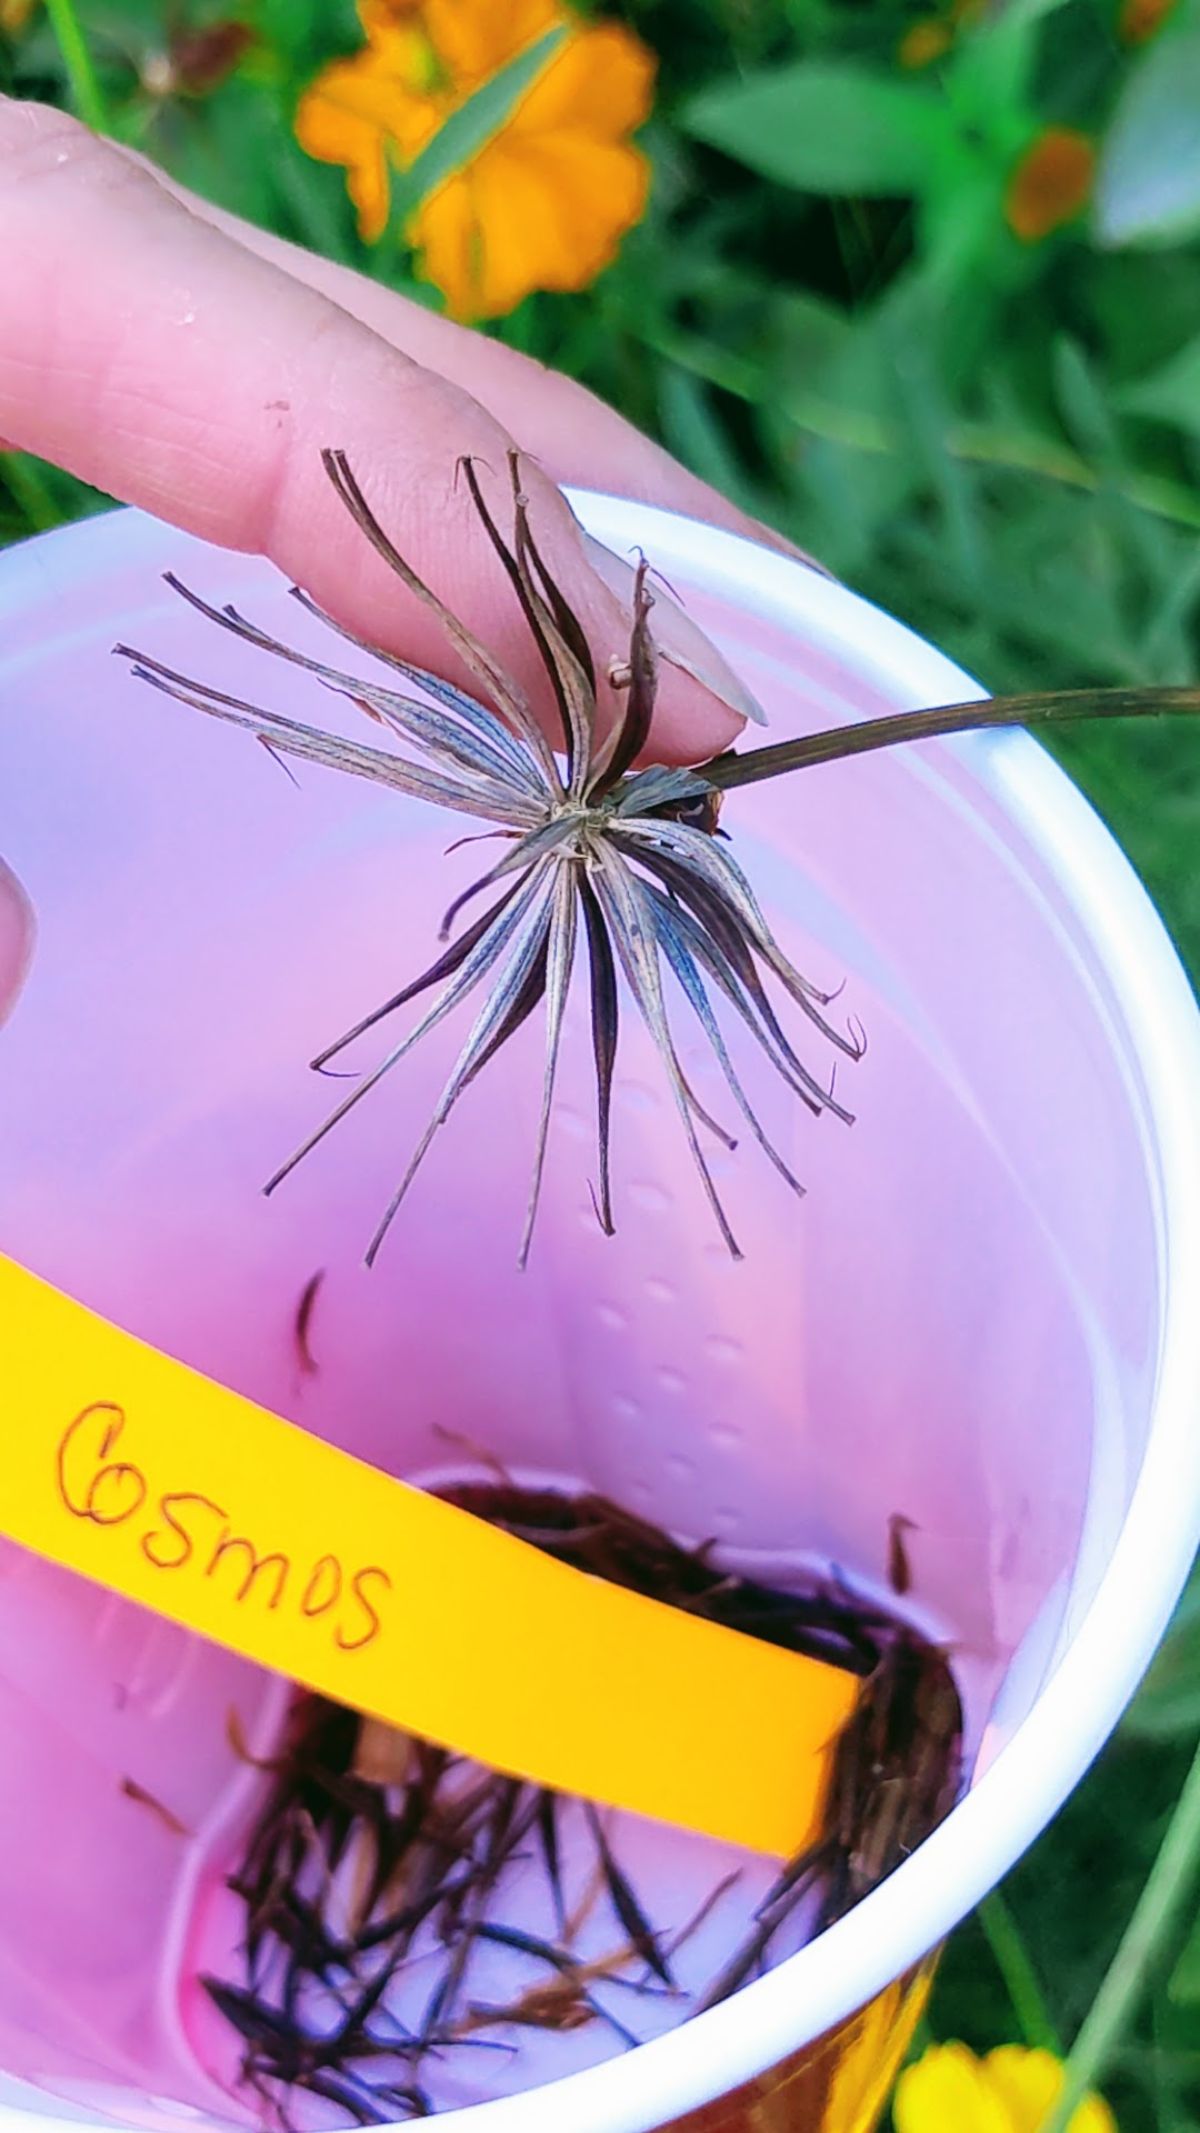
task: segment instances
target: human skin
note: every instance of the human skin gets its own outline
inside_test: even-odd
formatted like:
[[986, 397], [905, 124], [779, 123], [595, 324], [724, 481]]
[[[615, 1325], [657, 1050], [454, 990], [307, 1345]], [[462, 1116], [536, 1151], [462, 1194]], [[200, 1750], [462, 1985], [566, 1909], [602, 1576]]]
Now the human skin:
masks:
[[[602, 678], [628, 645], [630, 566], [586, 541], [558, 485], [592, 486], [665, 506], [754, 538], [778, 541], [578, 385], [353, 273], [244, 224], [173, 186], [150, 166], [53, 109], [0, 97], [0, 224], [5, 238], [0, 302], [0, 438], [216, 544], [266, 556], [356, 634], [461, 683], [467, 680], [433, 618], [366, 544], [322, 473], [321, 448], [342, 447], [394, 544], [455, 612], [468, 619], [548, 721], [554, 713], [530, 636], [456, 469], [468, 454], [502, 523], [507, 507], [507, 454], [516, 445], [538, 545], [583, 624]], [[730, 744], [756, 706], [697, 628], [660, 588], [651, 624], [661, 656], [658, 704], [647, 754], [661, 761], [697, 761]], [[0, 871], [0, 1020], [28, 963], [29, 917], [12, 874]], [[616, 700], [602, 679], [599, 716], [611, 716]]]
[[4, 1021], [21, 987], [32, 954], [33, 930], [32, 913], [19, 881], [0, 859], [0, 1025]]

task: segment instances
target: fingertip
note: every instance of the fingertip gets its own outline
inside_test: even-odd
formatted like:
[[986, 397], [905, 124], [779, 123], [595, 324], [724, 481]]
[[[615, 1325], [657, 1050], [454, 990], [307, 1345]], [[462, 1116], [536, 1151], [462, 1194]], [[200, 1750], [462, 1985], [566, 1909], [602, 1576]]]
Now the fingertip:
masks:
[[691, 765], [703, 763], [732, 747], [744, 730], [747, 721], [700, 680], [679, 668], [668, 657], [660, 657], [658, 693], [650, 740], [644, 759], [656, 763]]
[[0, 1025], [5, 1021], [23, 986], [32, 958], [35, 924], [33, 909], [20, 883], [4, 862], [0, 859]]

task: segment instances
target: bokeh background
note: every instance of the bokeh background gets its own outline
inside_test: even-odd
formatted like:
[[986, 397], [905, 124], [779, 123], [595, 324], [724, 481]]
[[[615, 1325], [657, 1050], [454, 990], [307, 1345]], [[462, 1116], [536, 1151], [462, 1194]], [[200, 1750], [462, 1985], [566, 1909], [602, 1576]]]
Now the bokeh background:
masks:
[[[76, 108], [221, 204], [439, 307], [445, 305], [597, 389], [693, 468], [953, 654], [993, 690], [1194, 681], [1200, 625], [1200, 0], [659, 0], [633, 0], [567, 17], [554, 0], [328, 0], [0, 0], [0, 89]], [[927, 2030], [986, 2049], [1007, 2039], [1066, 2046], [1087, 2013], [1138, 1898], [1200, 1736], [1200, 1587], [1195, 1590], [1123, 1732], [1051, 1832], [946, 1955]], [[1056, 746], [1141, 868], [1194, 975], [1200, 970], [1200, 732], [1181, 722], [1074, 730]], [[1123, 2133], [1189, 2133], [1200, 2126], [1200, 1939], [1193, 1901], [1149, 1949], [1142, 2009], [1106, 2080]], [[577, 38], [581, 21], [608, 38], [562, 127], [575, 143], [555, 172], [530, 151], [521, 182], [503, 152], [526, 86], [510, 65], [531, 36]], [[55, 470], [0, 452], [0, 541], [15, 540], [106, 503]], [[538, 166], [556, 198], [553, 230], [500, 258], [496, 227], [539, 228]], [[453, 174], [466, 166], [483, 175], [493, 221], [468, 230]]]

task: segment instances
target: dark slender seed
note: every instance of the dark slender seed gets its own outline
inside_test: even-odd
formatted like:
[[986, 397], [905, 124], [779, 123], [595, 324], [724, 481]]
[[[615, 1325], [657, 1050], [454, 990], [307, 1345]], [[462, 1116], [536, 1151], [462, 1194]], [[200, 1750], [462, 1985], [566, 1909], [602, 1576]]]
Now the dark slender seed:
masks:
[[331, 2050], [335, 2056], [344, 2049], [352, 2046], [362, 2035], [369, 2017], [376, 2011], [393, 1982], [403, 1957], [399, 1950], [391, 1958], [382, 1964], [376, 1976], [359, 1999], [347, 2012], [343, 2022], [331, 2043]]
[[537, 1811], [539, 1838], [554, 1905], [556, 1923], [560, 1934], [565, 1930], [566, 1912], [562, 1882], [556, 1796], [550, 1790], [542, 1789], [539, 1794]]
[[686, 1946], [704, 1925], [722, 1900], [742, 1878], [741, 1872], [735, 1869], [723, 1878], [703, 1901], [689, 1920], [669, 1941], [666, 1952], [669, 1957], [673, 1956]]
[[176, 1814], [163, 1802], [132, 1778], [127, 1776], [121, 1779], [120, 1789], [123, 1796], [132, 1802], [148, 1809], [171, 1835], [182, 1838], [188, 1838], [192, 1833]]
[[294, 2045], [297, 2041], [294, 2030], [280, 2011], [273, 2008], [247, 1991], [206, 1975], [199, 1982], [217, 2008], [248, 2042], [265, 2045], [276, 2043]]
[[[593, 1890], [606, 1896], [627, 1938], [621, 1949], [598, 1964], [575, 1953], [590, 1902], [565, 1917], [558, 1798], [540, 1788], [481, 1770], [418, 1741], [405, 1783], [392, 1789], [357, 1775], [358, 1716], [312, 1696], [298, 1703], [280, 1752], [262, 1770], [267, 1797], [231, 1884], [246, 1904], [247, 1986], [208, 1980], [212, 2002], [242, 2037], [244, 2082], [284, 2124], [286, 2092], [306, 2090], [360, 2125], [421, 2115], [431, 2106], [423, 2072], [448, 2050], [516, 2050], [512, 2037], [475, 2035], [491, 2028], [562, 2031], [600, 2022], [631, 2049], [639, 2040], [606, 2004], [613, 1991], [679, 1996], [670, 1961], [700, 1929], [731, 1884], [723, 1880], [671, 1940], [653, 1929], [593, 1806], [585, 1809], [597, 1856]], [[713, 1546], [683, 1549], [646, 1521], [597, 1495], [523, 1489], [500, 1475], [445, 1490], [447, 1498], [581, 1569], [795, 1650], [810, 1650], [864, 1676], [860, 1703], [834, 1755], [824, 1833], [819, 1842], [782, 1868], [749, 1930], [692, 2008], [727, 1997], [767, 1964], [783, 1927], [831, 1922], [896, 1865], [949, 1810], [960, 1783], [961, 1712], [947, 1656], [833, 1577], [798, 1593], [774, 1592], [724, 1570]], [[505, 2007], [463, 2002], [479, 1948], [497, 1946], [542, 1966], [542, 1980]], [[542, 1864], [556, 1935], [545, 1938], [493, 1912], [508, 1867], [529, 1857]], [[425, 1962], [444, 1949], [416, 2032], [398, 2021], [387, 2004], [392, 1982], [411, 1956]], [[368, 1838], [376, 1851], [369, 1886], [352, 1902], [361, 1924], [345, 1924], [352, 1854]]]
[[477, 1929], [477, 1938], [495, 1945], [506, 1947], [545, 1963], [561, 1974], [566, 1973], [577, 1967], [576, 1959], [569, 1952], [519, 1928], [501, 1924], [482, 1924]]
[[614, 1856], [596, 1809], [588, 1802], [586, 1812], [602, 1865], [609, 1894], [615, 1913], [634, 1947], [661, 1982], [672, 1989], [675, 1984], [674, 1977], [630, 1883]]
[[694, 2014], [706, 2012], [732, 1995], [747, 1980], [766, 1951], [780, 1923], [777, 1918], [770, 1917], [761, 1921], [706, 1990], [693, 2009]]
[[318, 1293], [325, 1277], [323, 1269], [315, 1272], [306, 1284], [302, 1292], [296, 1314], [295, 1329], [295, 1341], [301, 1369], [305, 1374], [312, 1375], [317, 1374], [318, 1366], [310, 1346], [310, 1330], [313, 1311]]
[[354, 1954], [359, 1957], [401, 1937], [409, 1940], [440, 1904], [453, 1901], [473, 1886], [479, 1879], [479, 1869], [470, 1868], [455, 1880], [437, 1882], [417, 1900], [363, 1930], [354, 1941]]
[[914, 1521], [901, 1513], [892, 1513], [888, 1521], [888, 1581], [892, 1591], [898, 1596], [905, 1596], [912, 1588], [912, 1570], [905, 1539], [906, 1533], [915, 1529]]
[[810, 1878], [819, 1869], [823, 1854], [823, 1844], [807, 1847], [787, 1863], [756, 1909], [756, 1918], [761, 1919], [768, 1915], [804, 1881]]
[[585, 1993], [584, 2003], [594, 2017], [600, 2020], [618, 2036], [628, 2049], [637, 2049], [643, 2040], [626, 2027], [620, 2020], [591, 1993]]

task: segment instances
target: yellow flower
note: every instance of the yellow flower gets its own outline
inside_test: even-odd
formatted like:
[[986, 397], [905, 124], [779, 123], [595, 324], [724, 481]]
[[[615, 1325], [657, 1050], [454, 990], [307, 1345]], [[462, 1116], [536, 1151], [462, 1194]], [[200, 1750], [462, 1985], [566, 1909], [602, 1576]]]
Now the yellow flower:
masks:
[[1048, 127], [1027, 149], [1010, 178], [1004, 209], [1013, 232], [1025, 242], [1036, 242], [1075, 218], [1087, 203], [1093, 186], [1096, 158], [1094, 145], [1086, 135], [1066, 127]]
[[25, 26], [33, 14], [36, 0], [0, 0], [0, 31], [15, 37]]
[[501, 316], [535, 289], [574, 290], [587, 286], [613, 258], [619, 239], [642, 216], [649, 184], [648, 164], [629, 138], [650, 112], [654, 57], [632, 32], [613, 22], [584, 26], [555, 0], [359, 0], [367, 46], [357, 56], [327, 66], [302, 99], [296, 117], [296, 136], [309, 155], [344, 165], [364, 239], [378, 240], [389, 221], [392, 167], [409, 165], [448, 117], [501, 68], [553, 28], [565, 24], [571, 32], [493, 138], [468, 163], [441, 183], [410, 219], [407, 234], [421, 255], [422, 270], [443, 292], [455, 316]]
[[[1061, 2063], [1051, 2052], [1006, 2045], [980, 2059], [960, 2043], [932, 2047], [901, 2075], [892, 2105], [896, 2133], [1037, 2133], [1060, 2094], [1065, 2074]], [[1070, 2118], [1069, 2133], [1117, 2133], [1116, 2122], [1107, 2104], [1099, 2096], [1089, 2095]]]

